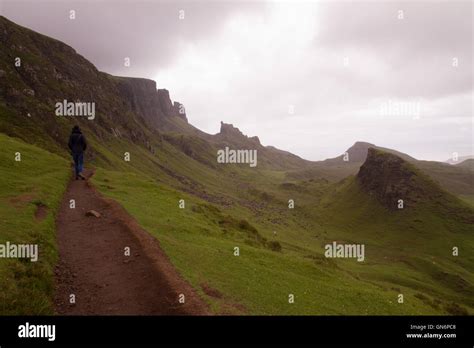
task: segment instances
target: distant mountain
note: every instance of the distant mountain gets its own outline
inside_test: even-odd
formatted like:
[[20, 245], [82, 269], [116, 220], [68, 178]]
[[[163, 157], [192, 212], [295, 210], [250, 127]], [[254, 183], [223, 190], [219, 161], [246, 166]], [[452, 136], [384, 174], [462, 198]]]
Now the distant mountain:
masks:
[[395, 155], [414, 165], [440, 184], [443, 188], [452, 193], [458, 195], [474, 195], [473, 175], [467, 166], [462, 166], [458, 165], [454, 166], [442, 162], [418, 160], [404, 153], [365, 142], [358, 141], [342, 154], [336, 157], [312, 163], [309, 167], [288, 172], [288, 178], [300, 180], [304, 179], [325, 177], [332, 181], [338, 181], [350, 175], [355, 175], [366, 159], [369, 149], [372, 148]]
[[394, 150], [376, 146], [376, 145], [370, 143], [358, 141], [353, 145], [343, 154], [337, 157], [321, 161], [325, 164], [330, 165], [340, 164], [344, 162], [363, 163], [366, 159], [369, 148], [376, 148], [384, 151], [390, 153], [394, 154], [409, 161], [414, 161], [414, 158], [406, 154]]
[[474, 159], [474, 156], [472, 155], [468, 155], [464, 156], [459, 156], [457, 160], [456, 161], [451, 158], [445, 161], [445, 163], [451, 164], [454, 165], [458, 165], [469, 159]]

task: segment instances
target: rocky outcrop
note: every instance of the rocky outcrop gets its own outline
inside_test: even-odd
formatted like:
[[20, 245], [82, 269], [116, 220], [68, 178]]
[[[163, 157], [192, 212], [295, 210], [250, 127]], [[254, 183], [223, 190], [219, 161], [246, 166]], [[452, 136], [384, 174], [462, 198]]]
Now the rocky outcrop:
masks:
[[141, 115], [152, 125], [159, 129], [165, 119], [175, 116], [180, 118], [187, 122], [186, 114], [183, 112], [184, 108], [181, 103], [171, 101], [168, 89], [156, 89], [156, 82], [152, 80], [140, 78], [130, 78], [118, 77], [119, 89], [124, 99], [128, 101], [133, 111]]
[[224, 135], [231, 135], [244, 137], [243, 133], [236, 127], [235, 127], [231, 124], [227, 124], [221, 121], [221, 125], [219, 134]]
[[370, 195], [375, 197], [382, 205], [391, 210], [401, 209], [399, 200], [403, 200], [403, 210], [422, 209], [426, 209], [432, 214], [445, 216], [447, 214], [456, 219], [470, 224], [474, 224], [474, 215], [472, 209], [458, 198], [441, 188], [439, 184], [422, 172], [411, 163], [396, 155], [369, 147], [366, 161], [360, 168], [356, 178], [362, 189]]
[[417, 202], [424, 197], [426, 198], [428, 194], [425, 189], [427, 185], [423, 182], [425, 178], [421, 178], [419, 173], [414, 166], [399, 157], [395, 155], [371, 148], [368, 148], [367, 157], [364, 163], [360, 168], [357, 178], [363, 189], [371, 195], [376, 197], [383, 205], [390, 209], [396, 209], [399, 199], [403, 200], [404, 205]]
[[220, 132], [216, 135], [224, 140], [238, 142], [240, 143], [245, 142], [256, 145], [261, 145], [259, 138], [257, 136], [249, 137], [245, 135], [236, 127], [231, 124], [227, 124], [221, 121], [221, 125]]
[[170, 98], [169, 91], [165, 89], [159, 89], [156, 91], [160, 105], [161, 111], [166, 115], [170, 115], [172, 112], [173, 106], [172, 102]]
[[187, 124], [188, 120], [186, 116], [184, 105], [178, 102], [174, 102], [173, 105], [173, 114], [178, 117], [179, 117], [185, 121]]

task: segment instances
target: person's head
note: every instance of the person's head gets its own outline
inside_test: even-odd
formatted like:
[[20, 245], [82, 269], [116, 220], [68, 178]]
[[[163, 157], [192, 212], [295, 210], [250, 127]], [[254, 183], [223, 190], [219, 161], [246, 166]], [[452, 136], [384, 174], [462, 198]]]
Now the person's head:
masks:
[[72, 129], [72, 133], [80, 133], [81, 131], [78, 125], [75, 125]]

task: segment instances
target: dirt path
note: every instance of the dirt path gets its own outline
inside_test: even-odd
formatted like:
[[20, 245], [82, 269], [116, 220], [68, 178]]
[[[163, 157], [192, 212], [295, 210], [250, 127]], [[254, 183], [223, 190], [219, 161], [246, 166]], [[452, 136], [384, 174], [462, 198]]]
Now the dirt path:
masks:
[[[72, 180], [69, 185], [63, 199], [56, 223], [57, 227], [57, 238], [60, 260], [55, 271], [56, 283], [55, 302], [56, 313], [64, 315], [162, 315], [208, 314], [207, 307], [201, 300], [192, 287], [181, 278], [161, 249], [158, 242], [138, 225], [132, 217], [116, 202], [102, 197], [89, 182]], [[88, 210], [94, 210], [100, 213], [101, 217], [85, 216]], [[70, 209], [70, 199], [75, 199], [76, 209]], [[185, 295], [185, 304], [179, 302], [180, 293]], [[75, 294], [75, 304], [70, 303], [70, 294]], [[125, 256], [125, 247], [130, 247], [130, 256]]]

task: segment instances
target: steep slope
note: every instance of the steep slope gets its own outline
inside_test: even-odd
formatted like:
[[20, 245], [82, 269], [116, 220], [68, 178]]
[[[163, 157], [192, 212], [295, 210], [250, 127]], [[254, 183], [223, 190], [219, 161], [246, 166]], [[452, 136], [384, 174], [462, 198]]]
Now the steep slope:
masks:
[[[148, 88], [153, 88], [155, 82], [139, 79], [117, 78], [100, 72], [89, 62], [68, 46], [58, 41], [19, 26], [9, 21], [5, 17], [0, 17], [0, 41], [1, 45], [0, 58], [2, 81], [0, 85], [0, 101], [2, 105], [2, 119], [0, 125], [0, 131], [10, 135], [19, 137], [31, 143], [39, 140], [50, 149], [59, 149], [65, 145], [65, 140], [72, 124], [77, 123], [100, 141], [106, 140], [119, 136], [131, 142], [147, 146], [158, 136], [151, 115], [141, 112], [147, 107], [140, 92], [149, 93]], [[95, 115], [89, 119], [85, 117], [56, 116], [56, 103], [64, 101], [94, 103]], [[154, 117], [162, 119], [175, 117], [176, 111], [171, 105], [167, 92], [163, 90], [155, 91], [150, 104], [154, 106]], [[127, 93], [131, 91], [136, 94]]]
[[184, 106], [178, 102], [172, 103], [170, 98], [169, 91], [165, 89], [157, 89], [155, 81], [139, 78], [114, 77], [118, 84], [118, 88], [123, 98], [127, 103], [127, 107], [137, 114], [141, 115], [147, 122], [155, 128], [163, 130], [167, 129], [180, 128], [174, 124], [179, 122], [174, 118], [179, 118], [185, 125], [188, 121], [185, 112]]
[[[426, 301], [435, 307], [438, 300], [447, 299], [470, 306], [474, 304], [472, 300], [474, 279], [472, 272], [474, 261], [468, 250], [474, 247], [474, 239], [472, 235], [472, 225], [474, 221], [474, 210], [459, 199], [446, 191], [412, 164], [395, 155], [375, 149], [369, 149], [367, 158], [356, 176], [350, 176], [327, 192], [315, 214], [319, 217], [327, 232], [329, 240], [348, 241], [365, 244], [367, 267], [354, 267], [359, 276], [368, 279], [402, 285], [417, 291], [431, 299]], [[462, 256], [453, 256], [453, 246], [462, 251]], [[403, 206], [399, 206], [399, 199], [403, 199]]]
[[[1, 68], [5, 77], [0, 86], [1, 119], [0, 131], [38, 145], [63, 155], [67, 136], [73, 123], [77, 123], [89, 133], [91, 139], [104, 140], [111, 139], [115, 132], [130, 141], [146, 144], [145, 121], [122, 106], [123, 102], [118, 96], [115, 82], [108, 75], [98, 72], [93, 65], [77, 54], [72, 48], [59, 42], [15, 25], [4, 18], [0, 18], [0, 40], [2, 47], [0, 54]], [[63, 117], [55, 115], [55, 104], [64, 100], [95, 103], [96, 114], [94, 120], [88, 120], [84, 117]], [[15, 66], [16, 58], [21, 59]]]
[[[445, 229], [451, 233], [471, 231], [471, 225], [474, 221], [474, 211], [460, 199], [445, 190], [437, 183], [411, 163], [395, 155], [373, 148], [369, 148], [367, 159], [361, 167], [357, 175], [346, 179], [339, 185], [335, 185], [332, 191], [328, 191], [323, 206], [331, 206], [335, 215], [338, 210], [349, 212], [339, 217], [336, 221], [347, 221], [355, 218], [359, 223], [368, 219], [369, 223], [386, 219], [397, 219], [398, 226], [410, 230], [415, 229], [421, 231], [427, 236], [435, 232], [431, 228], [431, 221], [439, 221], [440, 225], [436, 227], [437, 232]], [[423, 224], [413, 224], [413, 221], [423, 221]], [[374, 215], [381, 214], [373, 221]], [[429, 219], [425, 222], [422, 217]]]
[[[205, 163], [209, 164], [209, 157], [216, 157], [217, 149], [227, 145], [245, 148], [255, 147], [259, 151], [262, 167], [289, 168], [303, 166], [309, 162], [291, 154], [263, 147], [256, 137], [248, 139], [240, 133], [236, 138], [230, 127], [225, 124], [218, 135], [206, 134], [189, 124], [184, 107], [180, 102], [172, 102], [167, 89], [157, 89], [155, 81], [139, 78], [115, 77], [99, 71], [72, 48], [58, 41], [17, 25], [4, 17], [0, 17], [0, 43], [2, 47], [0, 54], [0, 109], [2, 116], [0, 123], [0, 132], [23, 139], [28, 142], [35, 143], [59, 153], [64, 153], [63, 149], [72, 124], [77, 123], [101, 143], [118, 138], [131, 142], [152, 151], [161, 145], [162, 139], [169, 142], [179, 149], [188, 148], [196, 142], [210, 142], [201, 146], [208, 151], [197, 159], [206, 158]], [[96, 115], [91, 121], [84, 117], [60, 117], [55, 115], [55, 104], [62, 101], [94, 103]], [[186, 138], [176, 140], [176, 134], [188, 136]], [[163, 139], [162, 133], [169, 133], [168, 137]], [[99, 152], [94, 156], [102, 156]]]
[[471, 210], [467, 207], [457, 198], [444, 190], [435, 182], [411, 163], [395, 155], [378, 150], [373, 148], [369, 148], [366, 160], [360, 169], [357, 175], [357, 179], [363, 190], [377, 198], [380, 203], [389, 209], [393, 210], [398, 209], [406, 209], [428, 205], [433, 208], [432, 213], [441, 213], [451, 216], [455, 216], [458, 221], [469, 223], [474, 223], [474, 217]]

